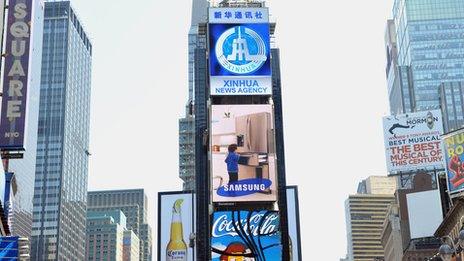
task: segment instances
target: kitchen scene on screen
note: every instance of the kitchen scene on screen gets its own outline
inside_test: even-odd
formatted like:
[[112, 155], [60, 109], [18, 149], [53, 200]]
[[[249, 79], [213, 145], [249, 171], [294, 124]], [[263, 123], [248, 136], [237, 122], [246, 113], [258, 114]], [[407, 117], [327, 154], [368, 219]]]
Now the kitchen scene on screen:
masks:
[[213, 202], [268, 201], [276, 201], [276, 155], [275, 157], [273, 110], [272, 105], [213, 105], [211, 112], [211, 163], [211, 171], [213, 195]]

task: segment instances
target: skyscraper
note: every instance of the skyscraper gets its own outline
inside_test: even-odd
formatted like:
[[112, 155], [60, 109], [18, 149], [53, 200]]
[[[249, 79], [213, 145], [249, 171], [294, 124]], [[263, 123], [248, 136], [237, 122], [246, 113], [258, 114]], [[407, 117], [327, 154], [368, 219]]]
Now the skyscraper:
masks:
[[184, 181], [183, 190], [193, 190], [195, 186], [195, 141], [194, 112], [194, 73], [195, 59], [194, 54], [195, 50], [198, 46], [206, 44], [206, 39], [198, 36], [199, 34], [199, 23], [206, 23], [207, 9], [209, 5], [206, 0], [192, 0], [192, 10], [191, 25], [188, 36], [188, 46], [189, 50], [188, 65], [189, 80], [188, 87], [188, 100], [186, 106], [185, 118], [179, 119], [179, 177]]
[[444, 123], [444, 132], [447, 133], [464, 127], [464, 81], [462, 82], [452, 82], [442, 83], [439, 88], [440, 104], [443, 116], [444, 119], [448, 119]]
[[32, 244], [31, 260], [85, 260], [85, 232], [89, 145], [90, 102], [91, 80], [92, 45], [69, 1], [45, 2], [41, 85], [36, 170], [34, 197]]
[[87, 212], [86, 244], [86, 260], [92, 261], [97, 260], [106, 260], [123, 261], [124, 251], [124, 245], [123, 243], [125, 232], [133, 232], [130, 230], [126, 230], [126, 216], [119, 210], [114, 211], [105, 211], [107, 212], [91, 211]]
[[383, 228], [383, 225], [389, 206], [395, 202], [395, 198], [393, 194], [387, 195], [361, 194], [350, 195], [345, 204], [348, 247], [348, 260], [352, 261], [371, 260], [378, 260], [375, 258], [384, 258], [384, 251], [381, 242], [381, 236]]
[[[195, 176], [196, 208], [196, 256], [198, 260], [208, 260], [211, 255], [210, 237], [212, 233], [210, 225], [212, 205], [204, 203], [210, 201], [211, 195], [210, 187], [211, 183], [210, 176], [205, 174], [210, 172], [208, 136], [212, 134], [209, 120], [210, 105], [269, 104], [272, 100], [274, 117], [273, 122], [275, 129], [275, 145], [277, 181], [278, 187], [278, 208], [280, 215], [281, 240], [283, 260], [290, 258], [284, 256], [289, 253], [289, 244], [287, 223], [285, 157], [283, 131], [282, 99], [280, 67], [280, 51], [274, 42], [275, 23], [269, 22], [270, 44], [270, 64], [272, 75], [271, 79], [272, 89], [272, 95], [254, 96], [247, 95], [241, 96], [210, 96], [209, 83], [211, 73], [208, 69], [209, 55], [206, 41], [208, 32], [206, 24], [200, 24], [198, 37], [199, 41], [194, 53], [194, 86], [195, 136], [195, 170], [198, 175]], [[265, 2], [258, 0], [223, 0], [216, 5], [213, 0], [211, 6], [225, 8], [265, 8]], [[238, 204], [231, 209], [241, 209]], [[265, 204], [264, 209], [269, 208]]]
[[371, 176], [360, 183], [357, 194], [349, 196], [345, 203], [345, 211], [347, 232], [348, 252], [347, 259], [351, 261], [364, 260], [377, 260], [374, 258], [383, 258], [383, 248], [381, 244], [381, 236], [384, 222], [389, 206], [395, 202], [394, 194], [396, 189], [397, 183], [395, 177], [391, 177]]
[[37, 133], [39, 113], [40, 81], [41, 77], [42, 43], [43, 31], [44, 7], [42, 1], [33, 1], [32, 14], [32, 26], [30, 56], [30, 63], [28, 91], [28, 101], [27, 105], [28, 115], [27, 119], [25, 143], [26, 148], [23, 159], [15, 159], [9, 160], [8, 167], [8, 171], [13, 173], [16, 181], [17, 191], [12, 200], [12, 204], [9, 214], [11, 222], [10, 226], [11, 234], [15, 236], [27, 237], [30, 238], [32, 231], [32, 222], [34, 182], [36, 162], [37, 142]]
[[148, 201], [143, 189], [134, 189], [130, 190], [93, 191], [88, 192], [88, 211], [103, 211], [118, 210], [122, 211], [127, 218], [127, 228], [133, 230], [135, 234], [139, 237], [140, 243], [140, 260], [147, 261], [152, 261], [152, 233], [150, 225], [147, 222], [147, 215]]
[[439, 93], [439, 87], [442, 83], [464, 81], [464, 2], [460, 0], [395, 0], [393, 11], [393, 20], [387, 22], [386, 44], [387, 48], [387, 74], [389, 90], [390, 104], [392, 114], [438, 109], [440, 104]]

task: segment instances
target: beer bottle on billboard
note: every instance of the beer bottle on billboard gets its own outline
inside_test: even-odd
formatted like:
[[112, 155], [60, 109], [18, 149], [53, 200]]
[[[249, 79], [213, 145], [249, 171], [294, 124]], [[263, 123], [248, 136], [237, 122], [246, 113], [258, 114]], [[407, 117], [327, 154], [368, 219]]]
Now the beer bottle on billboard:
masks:
[[183, 199], [177, 199], [173, 205], [172, 212], [172, 218], [170, 232], [170, 240], [167, 246], [166, 251], [166, 261], [187, 261], [187, 245], [183, 238], [183, 228], [181, 214], [181, 206], [183, 202]]

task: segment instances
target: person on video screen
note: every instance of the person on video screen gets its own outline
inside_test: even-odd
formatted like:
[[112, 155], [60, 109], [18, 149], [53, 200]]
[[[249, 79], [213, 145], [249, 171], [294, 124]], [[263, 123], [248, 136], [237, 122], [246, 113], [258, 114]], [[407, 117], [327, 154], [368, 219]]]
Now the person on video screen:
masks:
[[228, 146], [228, 153], [225, 162], [227, 165], [227, 169], [229, 176], [229, 184], [233, 183], [238, 181], [238, 165], [240, 157], [240, 155], [236, 152], [238, 147], [237, 144], [232, 144]]

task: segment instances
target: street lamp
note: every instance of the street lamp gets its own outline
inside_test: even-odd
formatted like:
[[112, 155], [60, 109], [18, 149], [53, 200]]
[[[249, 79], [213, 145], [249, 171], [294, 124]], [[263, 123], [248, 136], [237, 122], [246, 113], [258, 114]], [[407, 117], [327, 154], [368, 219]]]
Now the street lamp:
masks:
[[464, 250], [464, 230], [461, 230], [459, 234], [459, 241], [458, 243], [462, 250], [463, 248]]
[[444, 244], [440, 246], [439, 251], [440, 257], [441, 257], [443, 261], [450, 261], [452, 259], [452, 255], [456, 253], [455, 250], [456, 249], [451, 248], [448, 244], [444, 243]]
[[[453, 240], [450, 236], [446, 236], [442, 238], [443, 242], [439, 249], [439, 254], [443, 261], [450, 261], [454, 253], [457, 258], [457, 254], [458, 250]], [[460, 252], [464, 250], [464, 229], [462, 229], [459, 233], [458, 239], [458, 243], [457, 244], [460, 248], [459, 250]], [[464, 222], [464, 216], [460, 218], [460, 225], [464, 225], [463, 220]], [[451, 242], [451, 246], [446, 243], [446, 239], [447, 239]]]

